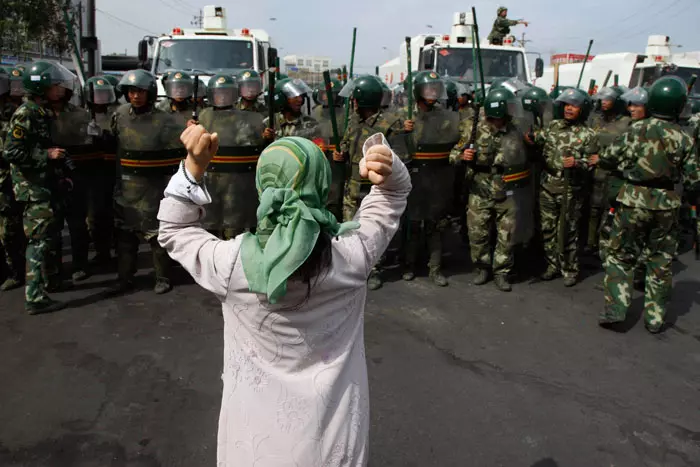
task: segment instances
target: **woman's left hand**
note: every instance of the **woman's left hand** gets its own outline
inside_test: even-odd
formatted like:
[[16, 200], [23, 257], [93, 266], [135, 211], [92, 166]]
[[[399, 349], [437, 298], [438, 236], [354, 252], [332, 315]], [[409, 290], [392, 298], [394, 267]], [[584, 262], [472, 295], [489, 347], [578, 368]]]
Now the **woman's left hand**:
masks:
[[211, 160], [218, 150], [219, 144], [218, 133], [209, 134], [202, 125], [193, 125], [185, 129], [180, 138], [187, 151], [187, 157], [185, 164], [188, 171], [194, 176], [197, 181], [201, 180]]
[[360, 162], [360, 176], [364, 178], [368, 178], [373, 184], [378, 185], [383, 183], [392, 173], [393, 155], [391, 150], [387, 147], [383, 145], [375, 145], [370, 147], [365, 156]]

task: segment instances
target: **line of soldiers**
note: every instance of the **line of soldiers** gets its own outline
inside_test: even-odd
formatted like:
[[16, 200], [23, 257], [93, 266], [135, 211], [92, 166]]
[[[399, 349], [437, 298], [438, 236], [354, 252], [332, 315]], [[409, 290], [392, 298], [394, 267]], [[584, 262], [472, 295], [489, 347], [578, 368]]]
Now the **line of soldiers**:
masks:
[[[698, 178], [696, 144], [699, 128], [697, 115], [685, 123], [688, 135], [678, 127], [687, 103], [687, 91], [679, 78], [662, 78], [650, 89], [605, 88], [595, 97], [600, 109], [592, 113], [594, 101], [584, 90], [561, 88], [552, 93], [512, 80], [494, 82], [486, 95], [477, 97], [467, 86], [426, 71], [414, 76], [411, 97], [403, 87], [392, 91], [376, 76], [361, 76], [345, 84], [331, 81], [331, 97], [323, 89], [311, 90], [302, 80], [285, 78], [277, 80], [271, 101], [275, 111], [272, 122], [261, 100], [263, 82], [255, 71], [245, 70], [236, 75], [213, 75], [206, 88], [207, 106], [199, 115], [199, 123], [220, 135], [220, 149], [206, 179], [213, 201], [206, 218], [207, 228], [222, 238], [230, 238], [256, 226], [255, 167], [260, 152], [272, 141], [283, 136], [303, 136], [316, 142], [326, 153], [333, 171], [329, 207], [339, 218], [351, 219], [370, 187], [358, 174], [363, 142], [370, 136], [381, 131], [409, 167], [413, 185], [401, 235], [393, 241], [403, 252], [403, 280], [413, 280], [422, 254], [427, 256], [430, 279], [438, 286], [449, 285], [442, 271], [442, 236], [452, 221], [465, 225], [478, 286], [492, 279], [499, 290], [510, 291], [515, 245], [538, 244], [548, 266], [541, 278], [548, 281], [562, 274], [567, 287], [578, 282], [580, 245], [600, 252], [606, 272], [606, 310], [600, 322], [618, 321], [629, 303], [626, 282], [636, 268], [646, 269], [647, 327], [658, 331], [670, 290], [670, 263], [679, 236], [678, 215], [681, 199], [672, 185], [685, 182], [685, 199], [695, 205]], [[60, 307], [46, 293], [60, 288], [60, 231], [66, 218], [71, 236], [74, 282], [87, 277], [87, 244], [95, 244], [97, 266], [109, 261], [114, 216], [119, 285], [117, 292], [131, 288], [136, 268], [136, 254], [141, 238], [151, 245], [156, 276], [155, 293], [170, 291], [170, 260], [157, 243], [157, 208], [170, 175], [181, 168], [183, 150], [178, 137], [200, 105], [197, 81], [183, 71], [173, 71], [163, 79], [168, 99], [156, 104], [156, 79], [143, 69], [127, 72], [116, 86], [99, 77], [91, 79], [85, 90], [88, 110], [66, 105], [69, 77], [56, 65], [38, 62], [22, 76], [25, 100], [9, 121], [3, 161], [12, 178], [5, 176], [3, 214], [10, 205], [22, 220], [27, 241], [26, 303], [30, 314]], [[18, 265], [11, 233], [3, 235], [8, 265]], [[372, 272], [367, 285], [373, 290], [382, 286], [383, 259]], [[662, 220], [672, 230], [667, 243], [659, 243], [657, 225]], [[644, 222], [645, 234], [624, 235], [631, 222]], [[331, 123], [331, 112], [341, 124], [338, 148]], [[15, 266], [9, 286], [21, 284], [21, 275]], [[631, 274], [628, 270], [631, 252], [636, 250]], [[122, 94], [128, 103], [117, 106], [117, 95]], [[665, 211], [668, 218], [655, 217], [655, 211]]]

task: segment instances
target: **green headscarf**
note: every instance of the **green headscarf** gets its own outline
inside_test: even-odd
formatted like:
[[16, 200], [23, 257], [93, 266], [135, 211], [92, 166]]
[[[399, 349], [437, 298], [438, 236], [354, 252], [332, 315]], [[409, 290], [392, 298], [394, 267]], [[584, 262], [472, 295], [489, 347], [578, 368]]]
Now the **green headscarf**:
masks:
[[338, 223], [333, 214], [325, 208], [331, 181], [331, 172], [329, 164], [320, 148], [309, 140], [298, 137], [285, 137], [275, 142], [263, 151], [258, 161], [256, 173], [256, 184], [260, 202], [257, 212], [257, 225], [256, 234], [247, 233], [242, 240], [241, 250], [243, 269], [252, 292], [266, 294], [269, 302], [274, 303], [286, 294], [287, 280], [306, 260], [312, 252], [321, 230], [335, 237], [360, 226], [357, 222]]

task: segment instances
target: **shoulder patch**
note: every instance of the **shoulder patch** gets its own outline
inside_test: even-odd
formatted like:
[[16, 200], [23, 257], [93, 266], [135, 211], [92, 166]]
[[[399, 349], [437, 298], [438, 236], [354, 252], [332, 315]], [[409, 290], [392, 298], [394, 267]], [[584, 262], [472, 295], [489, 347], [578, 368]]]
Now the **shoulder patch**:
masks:
[[12, 135], [14, 139], [21, 140], [25, 138], [25, 129], [18, 125], [14, 125], [12, 132]]

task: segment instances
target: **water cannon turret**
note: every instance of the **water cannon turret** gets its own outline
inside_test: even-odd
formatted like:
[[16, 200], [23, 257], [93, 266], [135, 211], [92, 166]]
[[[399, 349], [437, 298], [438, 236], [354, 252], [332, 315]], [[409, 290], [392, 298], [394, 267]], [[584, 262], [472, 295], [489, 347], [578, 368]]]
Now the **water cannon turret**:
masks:
[[224, 31], [227, 29], [226, 8], [219, 6], [209, 5], [203, 7], [203, 29], [208, 30], [220, 30]]
[[648, 39], [646, 50], [646, 55], [656, 62], [662, 62], [671, 56], [671, 50], [670, 37], [663, 35], [651, 35]]
[[453, 14], [453, 23], [449, 40], [450, 44], [467, 44], [472, 42], [472, 28], [474, 23], [472, 12], [458, 12]]

